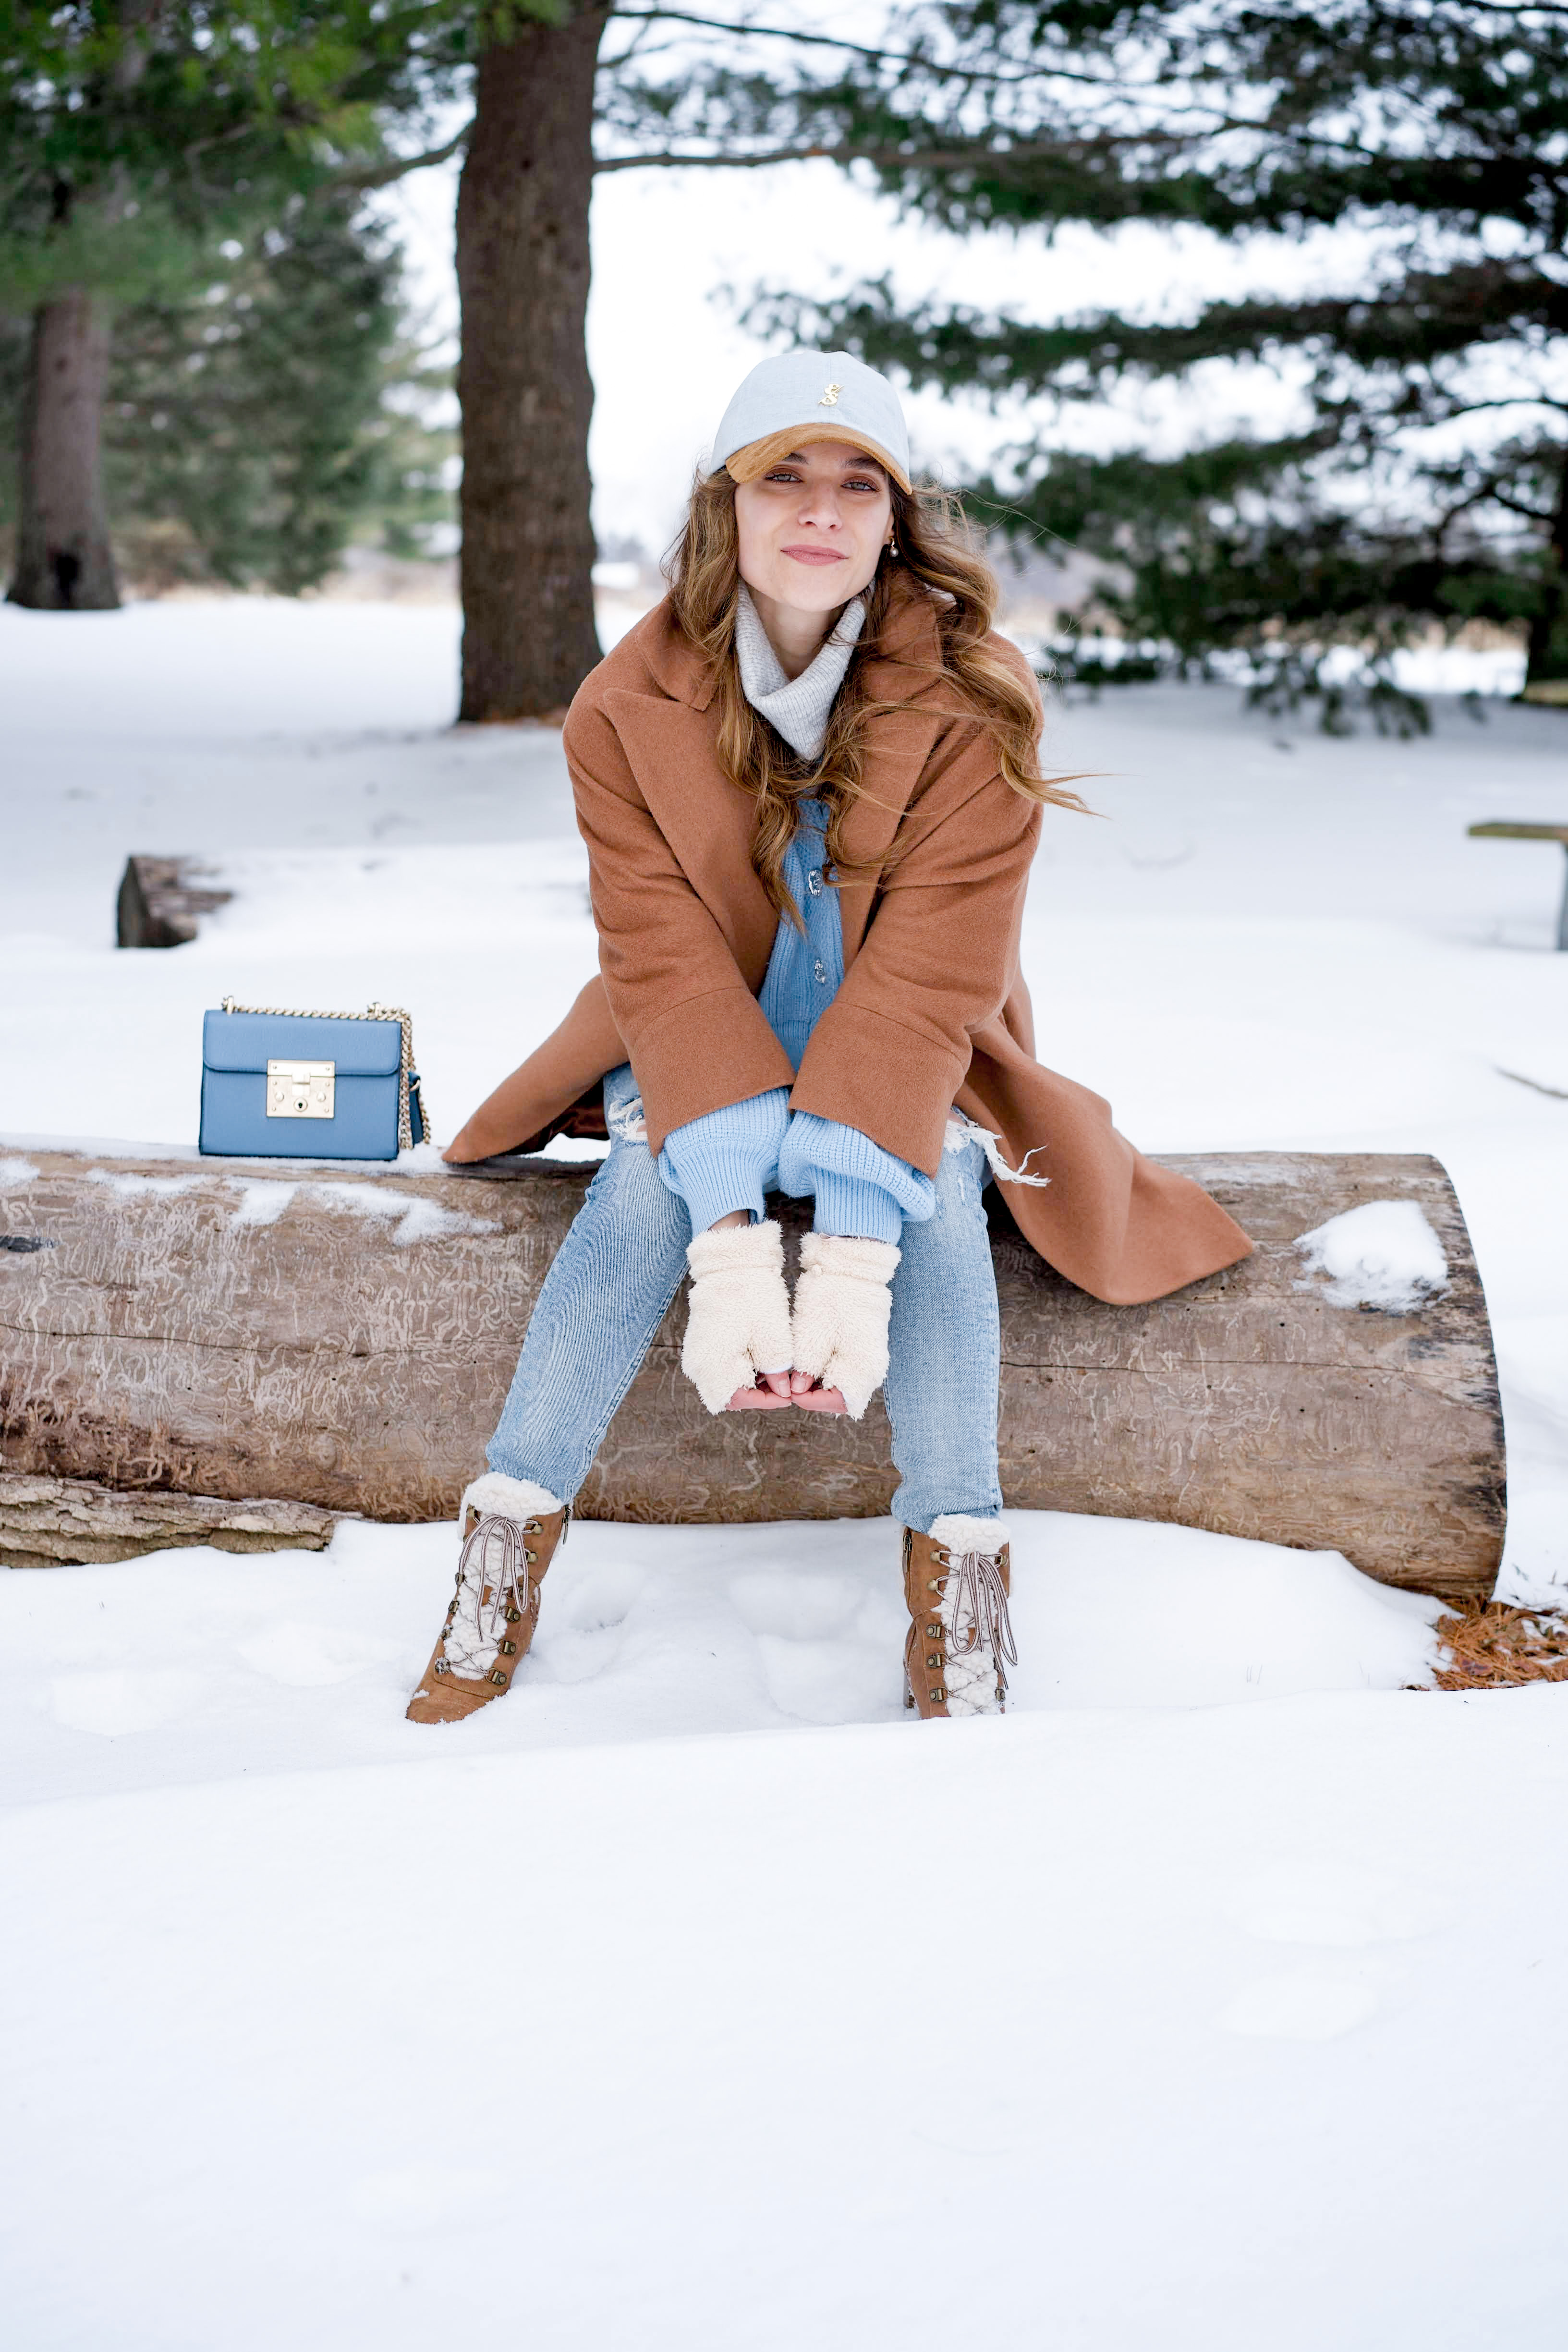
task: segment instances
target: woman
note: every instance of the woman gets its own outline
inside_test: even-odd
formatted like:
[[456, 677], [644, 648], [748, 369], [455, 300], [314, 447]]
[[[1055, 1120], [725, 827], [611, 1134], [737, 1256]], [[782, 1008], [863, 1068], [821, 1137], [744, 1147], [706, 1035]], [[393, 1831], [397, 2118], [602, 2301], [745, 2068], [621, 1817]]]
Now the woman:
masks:
[[[754, 368], [728, 407], [670, 565], [670, 593], [584, 682], [563, 731], [591, 875], [602, 968], [559, 1031], [474, 1114], [446, 1156], [469, 1161], [541, 1137], [600, 1081], [611, 1149], [542, 1289], [484, 1475], [467, 1490], [455, 1597], [409, 1717], [453, 1721], [503, 1693], [534, 1634], [543, 1580], [579, 1486], [684, 1276], [691, 1280], [682, 1364], [710, 1411], [863, 1412], [885, 1381], [903, 1537], [907, 1700], [923, 1717], [1001, 1712], [1010, 1659], [1009, 1563], [997, 1472], [998, 1311], [982, 1192], [994, 1175], [1023, 1233], [1067, 1276], [1113, 1302], [1155, 1297], [1247, 1255], [1247, 1236], [1199, 1188], [1142, 1160], [1114, 1130], [1102, 1100], [1037, 1066], [1017, 950], [1026, 877], [1047, 805], [1082, 806], [1038, 772], [1039, 693], [1023, 656], [990, 630], [997, 586], [935, 495], [912, 490], [904, 418], [891, 385], [847, 354], [801, 351]], [[792, 1301], [769, 1191], [815, 1200]]]

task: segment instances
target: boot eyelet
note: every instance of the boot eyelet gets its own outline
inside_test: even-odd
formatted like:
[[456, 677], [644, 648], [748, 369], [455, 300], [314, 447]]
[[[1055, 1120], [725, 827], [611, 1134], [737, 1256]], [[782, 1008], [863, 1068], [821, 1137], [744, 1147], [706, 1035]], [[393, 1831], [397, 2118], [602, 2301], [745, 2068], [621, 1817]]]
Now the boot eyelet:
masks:
[[930, 1693], [931, 1698], [933, 1703], [945, 1704], [947, 1695], [944, 1688], [941, 1686], [934, 1686]]
[[542, 1523], [535, 1519], [531, 1519], [522, 1523], [522, 1529], [525, 1534], [539, 1535], [542, 1533]]
[[927, 1625], [927, 1636], [928, 1640], [935, 1641], [940, 1639], [942, 1630], [940, 1623], [934, 1622]]
[[928, 1669], [935, 1670], [939, 1668], [942, 1663], [940, 1654], [931, 1654], [927, 1656], [926, 1663]]
[[537, 1563], [537, 1554], [525, 1548], [525, 1561], [527, 1565], [531, 1566]]
[[928, 1591], [940, 1593], [944, 1590], [944, 1580], [931, 1580], [927, 1586]]
[[508, 1639], [501, 1642], [499, 1646], [500, 1654], [507, 1656], [513, 1656], [517, 1654], [517, 1644], [514, 1641]]
[[497, 1670], [491, 1674], [489, 1679], [493, 1685], [504, 1689], [509, 1686], [508, 1677]]
[[450, 1670], [445, 1659], [437, 1659], [433, 1664], [433, 1671], [437, 1675], [444, 1675]]
[[512, 1624], [521, 1622], [521, 1612], [514, 1607], [510, 1607], [506, 1613], [506, 1622]]

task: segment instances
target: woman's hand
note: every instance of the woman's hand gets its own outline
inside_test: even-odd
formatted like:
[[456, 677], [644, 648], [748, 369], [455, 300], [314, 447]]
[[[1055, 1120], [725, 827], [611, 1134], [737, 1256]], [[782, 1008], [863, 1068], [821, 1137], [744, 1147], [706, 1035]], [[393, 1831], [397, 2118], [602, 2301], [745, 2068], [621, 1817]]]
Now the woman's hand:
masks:
[[756, 1384], [736, 1389], [724, 1410], [731, 1412], [752, 1410], [772, 1411], [786, 1407], [795, 1400], [791, 1393], [792, 1374], [787, 1372], [758, 1375]]
[[692, 1278], [681, 1364], [711, 1414], [727, 1410], [769, 1410], [788, 1402], [791, 1343], [789, 1295], [784, 1279], [782, 1231], [773, 1220], [751, 1224], [743, 1213], [735, 1213], [693, 1238], [687, 1254]]
[[891, 1280], [901, 1258], [895, 1245], [869, 1239], [812, 1234], [804, 1239], [791, 1322], [795, 1379], [808, 1384], [794, 1399], [808, 1410], [844, 1411], [858, 1421], [888, 1370]]

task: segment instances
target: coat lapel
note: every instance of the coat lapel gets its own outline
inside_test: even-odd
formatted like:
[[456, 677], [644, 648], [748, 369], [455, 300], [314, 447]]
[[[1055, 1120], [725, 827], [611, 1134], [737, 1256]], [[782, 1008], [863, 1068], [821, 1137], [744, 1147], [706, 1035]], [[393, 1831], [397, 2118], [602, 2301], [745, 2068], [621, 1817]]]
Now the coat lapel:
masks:
[[862, 942], [877, 897], [879, 867], [949, 715], [910, 699], [933, 690], [929, 667], [939, 660], [937, 630], [929, 608], [912, 599], [895, 607], [884, 635], [884, 649], [866, 667], [865, 689], [869, 699], [899, 704], [899, 708], [879, 713], [868, 723], [860, 795], [846, 817], [844, 833], [847, 864], [871, 870], [839, 889], [845, 966], [847, 971]]
[[603, 702], [645, 799], [688, 879], [721, 928], [749, 987], [756, 993], [766, 973], [778, 919], [750, 863], [753, 808], [747, 795], [721, 777], [714, 749], [715, 721], [710, 713], [679, 701], [622, 690], [609, 690]]

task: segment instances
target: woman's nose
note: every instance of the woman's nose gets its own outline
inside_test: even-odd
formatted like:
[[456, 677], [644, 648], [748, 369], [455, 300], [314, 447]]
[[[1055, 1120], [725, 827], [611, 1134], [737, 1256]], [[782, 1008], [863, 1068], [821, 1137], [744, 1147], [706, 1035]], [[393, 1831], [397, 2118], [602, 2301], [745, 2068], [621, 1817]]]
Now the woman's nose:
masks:
[[838, 528], [841, 520], [837, 492], [826, 485], [808, 489], [803, 499], [800, 513], [801, 523], [809, 522], [823, 530]]

